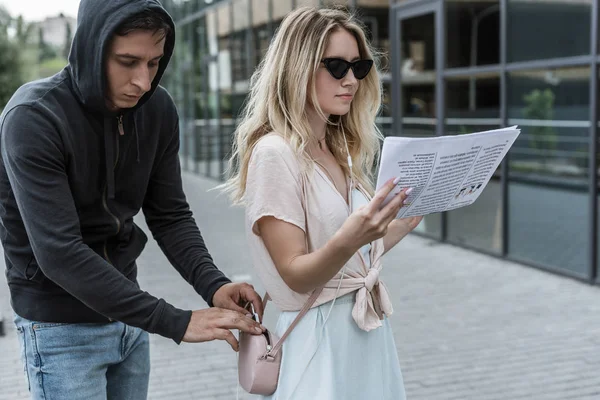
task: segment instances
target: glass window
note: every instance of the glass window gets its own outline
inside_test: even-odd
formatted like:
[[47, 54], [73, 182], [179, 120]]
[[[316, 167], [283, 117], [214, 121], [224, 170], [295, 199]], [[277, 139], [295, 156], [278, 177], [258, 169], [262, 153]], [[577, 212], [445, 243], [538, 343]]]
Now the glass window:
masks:
[[586, 55], [590, 53], [590, 39], [592, 0], [556, 0], [552, 1], [542, 0], [508, 0], [508, 12], [507, 47], [509, 62]]
[[230, 5], [226, 3], [218, 6], [216, 10], [218, 21], [218, 33], [219, 37], [228, 36], [231, 32], [231, 26], [230, 22], [231, 18]]
[[253, 17], [252, 26], [254, 27], [267, 24], [269, 20], [269, 4], [271, 0], [250, 0], [252, 3], [252, 19]]
[[194, 13], [199, 11], [203, 8], [205, 7], [205, 1], [203, 0], [192, 0], [188, 2], [190, 3], [189, 7], [189, 14]]
[[[596, 142], [597, 150], [596, 155], [597, 177], [596, 192], [598, 213], [597, 217], [597, 221], [596, 232], [597, 238], [596, 251], [598, 252], [597, 257], [597, 272], [596, 274], [597, 278], [597, 282], [600, 283], [600, 133], [597, 132], [597, 144]], [[600, 85], [597, 88], [597, 95], [600, 99]], [[600, 130], [600, 120], [598, 123], [599, 132]], [[600, 76], [600, 68], [598, 72]], [[599, 110], [600, 108], [600, 104], [598, 104]], [[600, 119], [600, 112], [598, 116]]]
[[[502, 226], [503, 208], [501, 181], [497, 173], [492, 178], [479, 197], [472, 205], [447, 212], [447, 235], [450, 242], [469, 246], [480, 249], [498, 253], [502, 252], [503, 234]], [[498, 127], [481, 127], [478, 131], [495, 128]]]
[[499, 64], [500, 55], [500, 9], [498, 0], [481, 0], [465, 2], [459, 2], [455, 0], [446, 0], [446, 6], [447, 68], [470, 67], [493, 64]]
[[189, 120], [185, 127], [186, 131], [185, 134], [189, 136], [188, 140], [190, 161], [201, 162], [206, 159], [206, 146], [202, 145], [205, 138], [206, 132], [203, 126], [205, 119], [210, 118], [211, 110], [209, 103], [212, 96], [209, 87], [208, 66], [209, 52], [208, 47], [210, 26], [206, 17], [201, 17], [184, 26], [183, 30], [187, 31], [189, 41], [188, 45], [192, 53], [192, 55], [189, 61], [190, 65], [189, 83], [184, 90], [189, 91], [188, 97], [192, 108], [188, 116]]
[[[401, 102], [399, 111], [402, 118], [402, 125], [407, 127], [413, 133], [422, 131], [415, 125], [421, 125], [425, 132], [430, 130], [431, 126], [435, 127], [436, 101], [435, 47], [435, 23], [434, 12], [420, 16], [407, 18], [400, 21], [400, 49], [393, 49], [400, 52], [400, 89]], [[401, 136], [405, 136], [405, 132], [400, 132]]]
[[[318, 0], [296, 0], [296, 7], [308, 6], [315, 7], [319, 7], [320, 5], [320, 1]], [[275, 0], [277, 1], [279, 0]], [[288, 0], [284, 0], [286, 1]]]
[[269, 2], [273, 0], [252, 0], [253, 19], [252, 28], [252, 38], [254, 47], [255, 59], [253, 65], [256, 68], [266, 53], [266, 52], [270, 43], [271, 35], [269, 24]]
[[[436, 116], [435, 43], [435, 20], [433, 12], [428, 14], [401, 20], [401, 67], [400, 92], [401, 99], [400, 112], [401, 118], [399, 132], [393, 132], [397, 135], [412, 137], [422, 137], [435, 136], [437, 123]], [[437, 239], [441, 238], [441, 213], [426, 215], [423, 221], [415, 230]]]
[[377, 119], [377, 124], [384, 136], [393, 136], [392, 127], [391, 92], [391, 82], [384, 82], [382, 90], [382, 105], [380, 113]]
[[[478, 124], [483, 124], [500, 125], [500, 78], [497, 72], [488, 73], [457, 77], [451, 77], [446, 80], [446, 93], [447, 105], [446, 116], [450, 119], [496, 119]], [[451, 122], [450, 124], [460, 124], [460, 120], [455, 123]]]
[[232, 73], [234, 82], [242, 82], [249, 79], [251, 72], [249, 66], [251, 56], [249, 39], [247, 30], [250, 24], [249, 17], [249, 0], [235, 0], [232, 2], [233, 16], [233, 31], [231, 36], [232, 46], [231, 52], [232, 62]]
[[[446, 117], [445, 133], [450, 135], [470, 133], [494, 129], [500, 127], [500, 79], [498, 73], [485, 73], [476, 75], [446, 78]], [[471, 206], [454, 210], [447, 213], [447, 232], [449, 241], [474, 247], [498, 253], [502, 252], [502, 201], [500, 175], [501, 168], [498, 169], [476, 202]]]
[[195, 90], [194, 83], [194, 45], [193, 24], [187, 24], [182, 31], [179, 51], [182, 55], [180, 62], [181, 79], [182, 89], [179, 107], [181, 122], [180, 126], [183, 136], [182, 138], [181, 151], [187, 163], [189, 159], [194, 156], [193, 140], [194, 116], [196, 105], [194, 99]]
[[590, 126], [589, 121], [589, 102], [590, 68], [564, 68], [563, 69], [529, 70], [510, 73], [508, 83], [508, 109], [509, 123], [521, 125], [521, 133], [509, 154], [508, 250], [512, 257], [563, 270], [582, 276], [588, 273], [589, 225], [589, 198], [588, 167]]
[[351, 6], [352, 1], [350, 0], [323, 0], [323, 5], [327, 7], [328, 6], [333, 6], [337, 5], [346, 6], [348, 7]]
[[[273, 0], [273, 20], [280, 20], [284, 18], [292, 9], [292, 4], [291, 0]], [[298, 0], [297, 3], [298, 7], [300, 5], [301, 1]]]
[[367, 37], [373, 47], [382, 54], [380, 61], [381, 65], [381, 70], [387, 75], [390, 65], [390, 50], [389, 27], [389, 3], [379, 1], [367, 2], [358, 2], [360, 8], [357, 11], [358, 16], [365, 26]]
[[[200, 77], [204, 82], [201, 90], [207, 93], [206, 112], [202, 115], [208, 119], [212, 119], [219, 118], [217, 103], [219, 84], [219, 67], [218, 63], [219, 59], [219, 42], [217, 32], [218, 15], [214, 10], [206, 14], [206, 18], [202, 20], [206, 28], [202, 46], [202, 50], [203, 56], [198, 57], [200, 63], [205, 65]], [[199, 92], [196, 97], [200, 97], [203, 93]]]
[[357, 0], [356, 3], [358, 7], [363, 7], [368, 8], [366, 7], [384, 8], [389, 9], [390, 4], [389, 0]]

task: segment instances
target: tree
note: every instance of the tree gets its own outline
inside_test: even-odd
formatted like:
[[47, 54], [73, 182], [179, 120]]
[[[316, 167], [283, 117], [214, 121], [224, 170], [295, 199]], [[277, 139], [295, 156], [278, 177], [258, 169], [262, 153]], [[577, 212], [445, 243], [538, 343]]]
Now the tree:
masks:
[[6, 9], [0, 6], [0, 35], [3, 35], [8, 36], [8, 30], [12, 23], [12, 18]]
[[22, 64], [21, 59], [20, 48], [17, 42], [11, 39], [8, 34], [9, 27], [12, 21], [9, 15], [4, 9], [0, 8], [0, 98], [0, 111], [2, 110], [12, 95], [23, 83]]
[[38, 32], [39, 36], [39, 62], [40, 64], [47, 60], [55, 58], [57, 54], [55, 50], [49, 45], [45, 42], [44, 37], [44, 31], [42, 27], [40, 27]]
[[65, 44], [63, 52], [63, 58], [68, 59], [70, 51], [71, 45], [73, 39], [72, 34], [71, 25], [68, 20], [65, 22], [66, 26], [66, 33]]
[[[534, 120], [549, 121], [553, 120], [553, 112], [555, 96], [551, 89], [542, 90], [536, 89], [523, 97], [526, 104], [523, 110], [523, 114], [525, 118]], [[553, 151], [557, 149], [557, 133], [551, 126], [536, 126], [528, 129], [530, 136], [530, 146], [535, 149], [542, 150], [544, 154], [543, 160], [544, 164]]]
[[35, 26], [33, 23], [26, 23], [21, 14], [16, 20], [16, 27], [15, 38], [21, 47], [27, 46], [30, 42], [31, 37]]

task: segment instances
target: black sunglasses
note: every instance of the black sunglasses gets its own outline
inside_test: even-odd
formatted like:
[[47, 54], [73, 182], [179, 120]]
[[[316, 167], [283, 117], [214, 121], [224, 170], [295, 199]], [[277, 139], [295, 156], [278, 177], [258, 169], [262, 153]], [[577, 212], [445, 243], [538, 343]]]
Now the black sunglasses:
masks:
[[330, 74], [337, 80], [344, 78], [351, 67], [356, 79], [361, 80], [367, 76], [373, 64], [373, 60], [366, 59], [353, 62], [349, 62], [340, 58], [326, 58], [321, 60]]

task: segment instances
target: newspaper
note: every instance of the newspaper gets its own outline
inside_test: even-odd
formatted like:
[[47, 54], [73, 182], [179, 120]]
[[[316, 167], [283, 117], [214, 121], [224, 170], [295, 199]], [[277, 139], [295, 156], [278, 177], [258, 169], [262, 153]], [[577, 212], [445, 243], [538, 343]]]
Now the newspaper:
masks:
[[401, 177], [398, 185], [385, 200], [383, 204], [387, 204], [395, 194], [405, 188], [414, 188], [396, 218], [425, 215], [433, 213], [447, 211], [470, 205], [478, 198], [501, 162], [520, 133], [520, 129], [515, 126], [508, 128], [455, 136], [447, 136], [423, 138], [387, 137], [384, 141], [376, 188], [378, 189], [391, 179]]

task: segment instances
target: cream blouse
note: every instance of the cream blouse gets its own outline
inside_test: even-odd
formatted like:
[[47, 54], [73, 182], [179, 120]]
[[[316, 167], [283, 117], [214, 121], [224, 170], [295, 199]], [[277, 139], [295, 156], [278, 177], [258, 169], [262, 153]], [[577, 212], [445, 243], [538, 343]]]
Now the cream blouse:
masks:
[[[244, 199], [246, 207], [246, 231], [254, 267], [273, 302], [283, 311], [299, 311], [310, 296], [310, 293], [303, 294], [292, 291], [280, 276], [262, 240], [257, 223], [262, 217], [271, 216], [297, 226], [306, 233], [310, 252], [323, 247], [339, 229], [350, 214], [347, 203], [324, 172], [316, 165], [313, 173], [303, 173], [295, 152], [282, 137], [273, 132], [259, 139], [252, 153], [249, 165]], [[384, 251], [383, 238], [372, 242], [370, 254], [370, 269], [359, 251], [347, 262], [338, 297], [357, 291], [355, 303], [352, 314], [355, 321], [360, 328], [366, 331], [380, 327], [383, 315], [390, 316], [393, 311], [386, 287], [379, 279], [381, 260]], [[340, 281], [341, 271], [326, 284], [313, 307], [333, 300]], [[370, 198], [362, 186], [357, 186], [366, 197]]]

